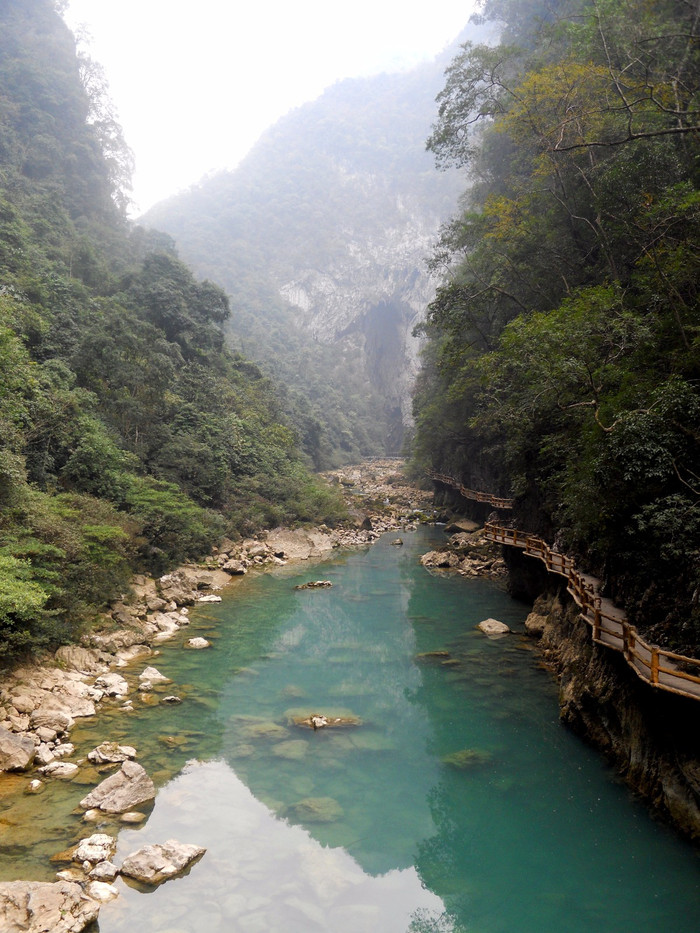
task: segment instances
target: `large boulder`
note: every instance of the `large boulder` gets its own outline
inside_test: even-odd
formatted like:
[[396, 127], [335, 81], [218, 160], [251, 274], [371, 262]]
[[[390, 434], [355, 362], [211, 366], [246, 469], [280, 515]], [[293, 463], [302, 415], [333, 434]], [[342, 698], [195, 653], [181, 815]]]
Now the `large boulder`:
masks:
[[109, 658], [105, 653], [97, 650], [75, 645], [67, 645], [59, 648], [54, 655], [61, 666], [68, 670], [73, 670], [88, 674], [95, 674], [103, 672], [108, 668]]
[[80, 806], [84, 809], [96, 808], [108, 813], [122, 813], [132, 809], [147, 801], [154, 799], [156, 793], [154, 784], [144, 769], [136, 762], [128, 760], [123, 762], [121, 769], [101, 782], [97, 787], [80, 802]]
[[448, 551], [432, 551], [423, 555], [420, 559], [421, 564], [425, 567], [431, 569], [455, 569], [459, 567], [460, 563], [460, 559], [458, 555]]
[[247, 567], [243, 561], [235, 559], [229, 559], [222, 564], [222, 570], [231, 575], [243, 575], [247, 573]]
[[101, 904], [85, 894], [81, 886], [75, 882], [60, 881], [51, 883], [16, 881], [0, 883], [0, 929], [6, 933], [80, 933], [97, 918]]
[[52, 730], [59, 735], [69, 731], [75, 724], [74, 719], [70, 712], [61, 706], [51, 705], [44, 705], [33, 711], [30, 717], [31, 726], [33, 729], [44, 728]]
[[175, 840], [169, 840], [162, 844], [148, 845], [127, 856], [121, 867], [121, 874], [146, 884], [158, 884], [182, 872], [205, 853], [206, 849], [199, 846], [181, 843]]
[[0, 771], [23, 771], [29, 768], [34, 761], [36, 750], [34, 742], [31, 737], [17, 735], [0, 726]]

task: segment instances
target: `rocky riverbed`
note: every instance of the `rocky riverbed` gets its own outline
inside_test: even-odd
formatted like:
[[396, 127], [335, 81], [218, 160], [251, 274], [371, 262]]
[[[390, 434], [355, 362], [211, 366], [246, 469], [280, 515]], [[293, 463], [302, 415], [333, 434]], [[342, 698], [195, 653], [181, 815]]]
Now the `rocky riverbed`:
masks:
[[[78, 757], [69, 736], [78, 719], [98, 716], [103, 705], [134, 711], [133, 666], [142, 662], [144, 669], [138, 677], [138, 701], [157, 703], [178, 703], [178, 696], [170, 693], [155, 665], [159, 646], [189, 624], [190, 607], [221, 600], [220, 590], [234, 578], [255, 570], [273, 569], [290, 561], [315, 560], [337, 548], [369, 545], [387, 531], [409, 531], [420, 521], [434, 520], [431, 491], [417, 489], [404, 479], [398, 461], [383, 460], [329, 473], [327, 479], [342, 486], [352, 520], [341, 528], [273, 529], [243, 541], [222, 541], [201, 564], [184, 566], [157, 579], [141, 575], [135, 577], [129, 593], [112, 605], [79, 645], [67, 645], [37, 663], [16, 669], [0, 683], [0, 773], [0, 782], [12, 781], [9, 793], [40, 794], [48, 781], [71, 781], [84, 768], [98, 768], [109, 775], [80, 801], [86, 824], [107, 813], [126, 823], [146, 820], [145, 809], [156, 793], [145, 767], [135, 761], [136, 750], [105, 740], [84, 758]], [[117, 895], [112, 882], [119, 872], [135, 877], [133, 865], [147, 864], [140, 882], [153, 885], [178, 873], [203, 852], [194, 845], [167, 840], [157, 852], [133, 853], [120, 868], [110, 862], [115, 838], [109, 833], [92, 833], [55, 858], [60, 868], [55, 883], [18, 881], [0, 884], [0, 929], [7, 932], [80, 931], [95, 921], [101, 903]], [[460, 554], [460, 572], [466, 572], [467, 545], [463, 539], [449, 541], [448, 548]], [[193, 649], [208, 647], [204, 639], [190, 639], [185, 646]], [[129, 680], [121, 670], [129, 667]], [[172, 861], [164, 862], [166, 850]]]

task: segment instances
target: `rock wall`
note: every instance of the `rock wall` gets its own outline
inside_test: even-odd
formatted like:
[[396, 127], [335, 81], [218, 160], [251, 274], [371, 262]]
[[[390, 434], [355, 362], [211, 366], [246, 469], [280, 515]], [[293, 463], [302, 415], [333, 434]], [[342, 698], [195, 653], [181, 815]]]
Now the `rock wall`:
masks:
[[540, 644], [543, 658], [555, 673], [560, 683], [560, 714], [562, 722], [602, 753], [624, 779], [628, 786], [648, 804], [653, 812], [691, 838], [700, 838], [700, 756], [697, 739], [700, 728], [700, 702], [655, 689], [639, 679], [619, 652], [593, 644], [589, 627], [578, 617], [578, 609], [562, 589], [541, 596], [536, 600], [531, 621], [533, 631], [542, 631]]

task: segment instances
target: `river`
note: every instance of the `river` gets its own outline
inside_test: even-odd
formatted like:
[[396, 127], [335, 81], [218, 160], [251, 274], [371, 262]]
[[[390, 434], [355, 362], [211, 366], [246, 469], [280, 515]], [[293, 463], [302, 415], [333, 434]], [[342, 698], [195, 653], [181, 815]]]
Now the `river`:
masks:
[[[117, 880], [121, 896], [101, 909], [99, 933], [124, 933], [139, 928], [158, 933], [345, 933], [530, 933], [553, 930], [569, 933], [660, 933], [700, 929], [700, 867], [697, 850], [651, 819], [595, 754], [559, 724], [556, 683], [538, 664], [531, 642], [521, 633], [528, 609], [488, 581], [426, 572], [417, 557], [444, 539], [438, 528], [403, 534], [404, 547], [392, 546], [392, 533], [370, 548], [338, 554], [320, 564], [298, 564], [234, 582], [222, 603], [193, 612], [192, 626], [151, 661], [173, 681], [165, 689], [182, 697], [181, 705], [142, 705], [132, 714], [116, 708], [75, 729], [72, 737], [82, 755], [104, 738], [132, 744], [160, 789], [154, 807], [141, 827], [119, 829], [117, 861], [140, 846], [173, 838], [208, 848], [189, 874], [148, 893]], [[23, 798], [27, 835], [0, 854], [0, 875], [9, 877], [8, 858], [22, 877], [52, 877], [46, 856], [91, 831], [73, 811], [86, 786], [55, 781], [40, 798]], [[361, 726], [313, 731], [293, 725], [294, 715], [359, 716]], [[486, 616], [506, 621], [516, 633], [491, 641], [474, 628]], [[181, 642], [197, 633], [213, 642], [206, 651], [184, 650]], [[317, 578], [331, 580], [333, 587], [297, 591], [294, 585]]]

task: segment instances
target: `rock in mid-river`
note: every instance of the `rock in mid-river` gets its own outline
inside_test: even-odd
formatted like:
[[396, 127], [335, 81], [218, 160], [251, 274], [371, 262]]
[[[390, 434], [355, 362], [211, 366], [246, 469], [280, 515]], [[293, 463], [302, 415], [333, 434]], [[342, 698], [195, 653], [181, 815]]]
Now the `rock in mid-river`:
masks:
[[79, 803], [83, 809], [98, 808], [104, 812], [121, 813], [130, 810], [155, 797], [155, 786], [145, 770], [136, 762], [129, 760], [123, 762], [121, 769], [103, 781], [86, 797]]
[[199, 858], [205, 853], [206, 849], [199, 846], [180, 843], [175, 840], [169, 840], [162, 844], [148, 845], [128, 856], [124, 861], [121, 868], [121, 874], [147, 884], [158, 884], [182, 872], [193, 862]]

